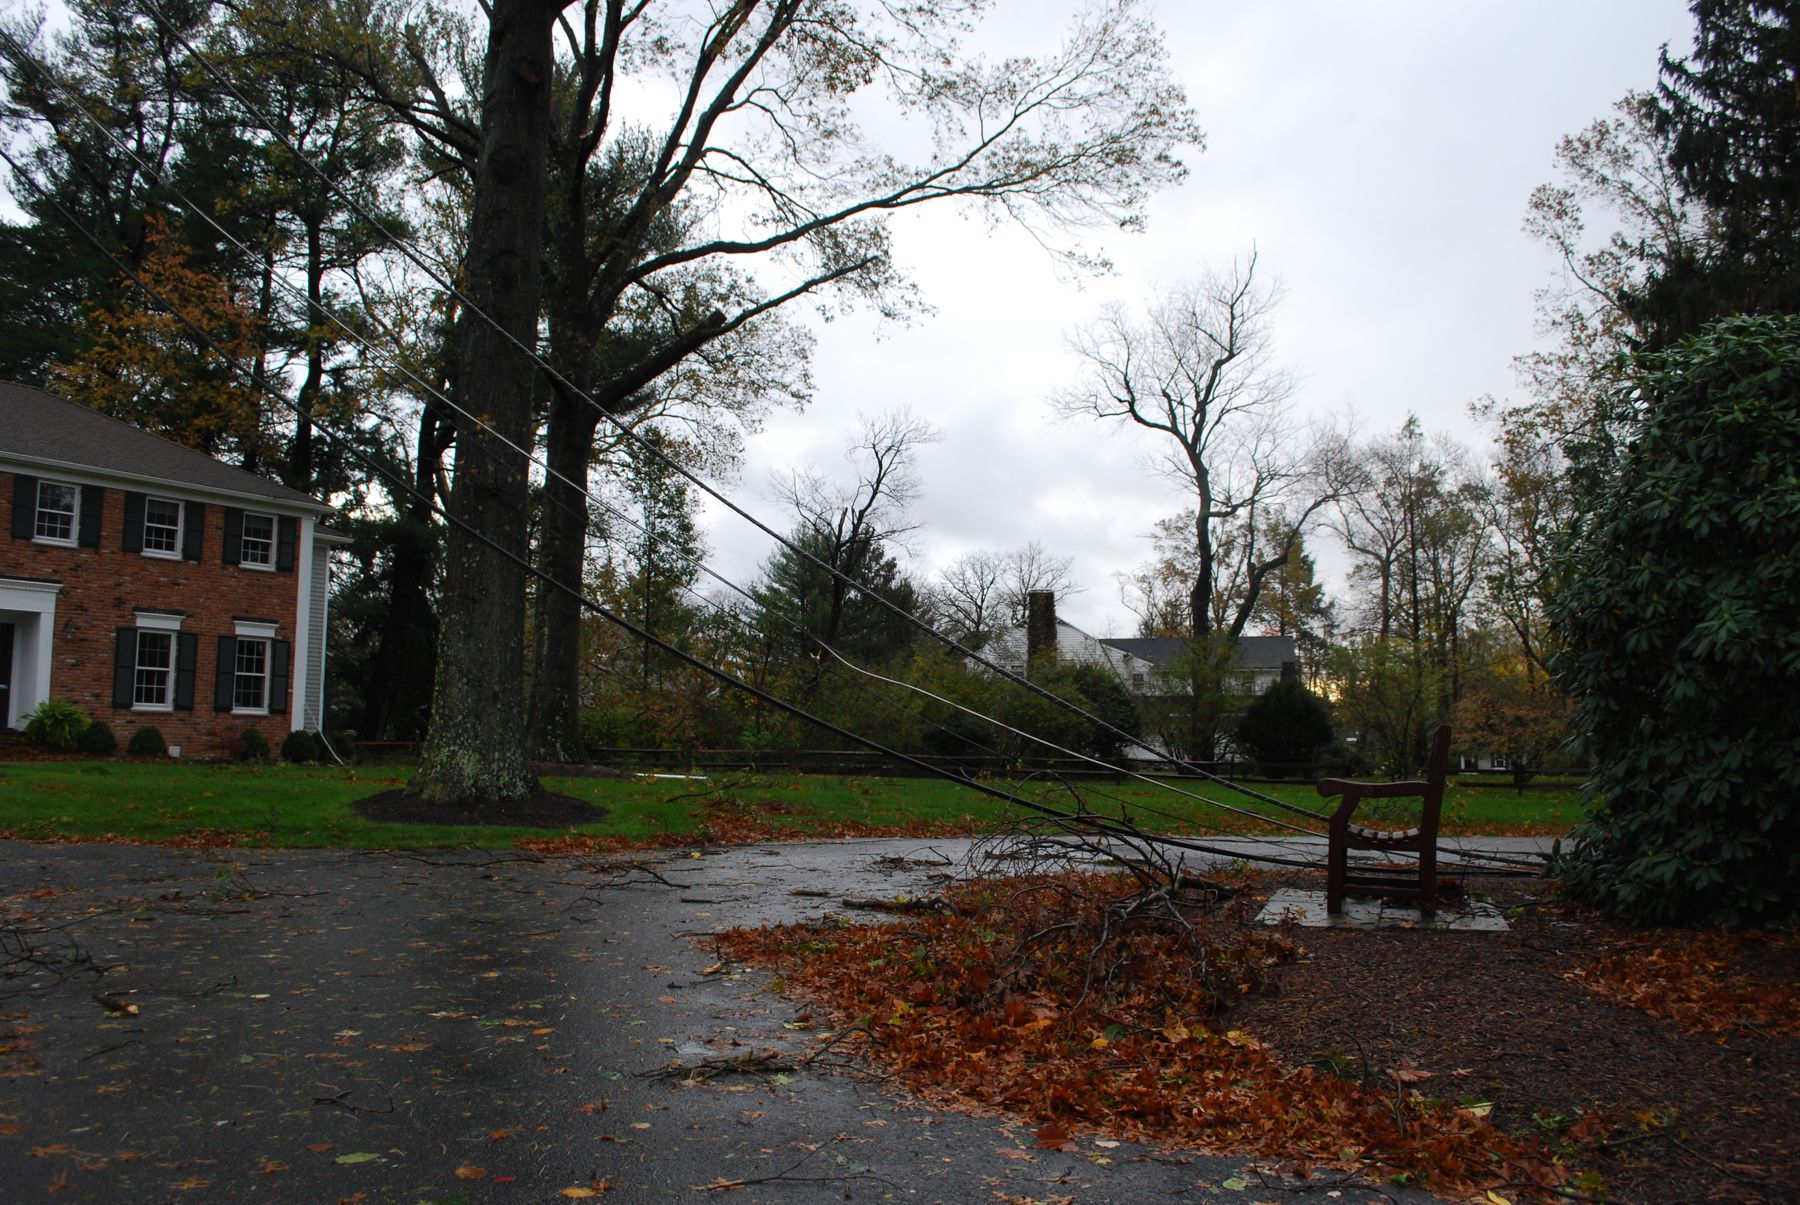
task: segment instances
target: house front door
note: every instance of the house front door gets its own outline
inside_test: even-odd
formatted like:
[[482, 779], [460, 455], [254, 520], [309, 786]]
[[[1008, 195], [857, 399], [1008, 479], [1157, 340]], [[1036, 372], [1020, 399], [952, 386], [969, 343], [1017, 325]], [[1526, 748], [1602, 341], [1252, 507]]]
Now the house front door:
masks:
[[15, 636], [15, 626], [11, 623], [0, 623], [0, 727], [8, 726], [11, 714], [10, 710], [12, 693], [13, 659], [13, 648]]

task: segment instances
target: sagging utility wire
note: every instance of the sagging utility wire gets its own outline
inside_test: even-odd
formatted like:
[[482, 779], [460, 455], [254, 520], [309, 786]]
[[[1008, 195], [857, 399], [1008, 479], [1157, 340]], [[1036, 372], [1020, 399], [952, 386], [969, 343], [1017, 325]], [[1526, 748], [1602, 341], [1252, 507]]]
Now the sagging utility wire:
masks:
[[[1189, 776], [1198, 777], [1316, 823], [1326, 819], [1322, 814], [1225, 778], [1183, 759], [1173, 759], [1139, 736], [1124, 731], [943, 634], [875, 591], [800, 546], [658, 447], [572, 382], [463, 293], [455, 284], [414, 251], [409, 240], [389, 230], [303, 152], [173, 23], [155, 0], [145, 0], [150, 15], [268, 132], [350, 209], [365, 220], [435, 284], [534, 363], [564, 394], [587, 405], [628, 439], [751, 526], [807, 562], [866, 595], [908, 625], [995, 674], [1077, 715], [1125, 744], [1178, 765]], [[798, 295], [798, 291], [761, 303], [742, 314], [725, 333]]]
[[[398, 371], [424, 393], [478, 428], [491, 434], [505, 448], [582, 492], [586, 498], [640, 531], [644, 529], [600, 498], [551, 469], [518, 444], [497, 433], [478, 417], [471, 414], [434, 386], [420, 378], [403, 364], [397, 364]], [[1317, 836], [1317, 832], [1256, 812], [1192, 793], [1165, 781], [1138, 774], [1119, 766], [1089, 758], [1093, 762], [1121, 775], [1132, 775], [1163, 790], [1257, 821], [1274, 824], [1298, 833]], [[51, 78], [48, 82], [71, 101], [72, 106], [92, 123], [120, 152], [133, 160], [148, 175], [167, 183], [154, 167], [146, 163], [129, 147], [124, 145], [94, 117], [84, 104], [59, 82]], [[345, 323], [319, 303], [285, 282], [276, 281], [277, 286], [313, 308], [349, 339], [376, 355], [385, 354], [359, 332]], [[196, 216], [209, 225], [225, 240], [242, 251], [248, 252], [248, 248], [201, 206], [177, 187], [171, 187], [172, 194]], [[1098, 793], [1125, 808], [1129, 806], [1147, 814], [1178, 822], [1199, 823], [1225, 835], [1226, 830], [1189, 816], [1181, 816], [1138, 801], [1128, 805], [1122, 799]], [[689, 563], [733, 591], [760, 606], [753, 594], [695, 558], [689, 558]], [[1082, 709], [1059, 696], [1025, 682], [1041, 695], [1082, 718], [1098, 723]], [[1055, 752], [1074, 757], [1081, 756], [1040, 736], [1009, 729]], [[1309, 817], [1314, 814], [1273, 797], [1245, 789], [1245, 793]], [[958, 706], [963, 710], [999, 727], [1008, 727], [993, 717]], [[891, 606], [875, 592], [864, 589], [863, 593]], [[13, 47], [16, 55], [19, 51], [17, 44], [7, 35], [0, 33]], [[933, 630], [915, 620], [914, 626], [928, 632]], [[840, 661], [850, 666], [836, 650], [829, 650]], [[838, 572], [839, 579], [855, 585], [853, 580]], [[858, 667], [851, 666], [860, 673], [870, 673]], [[1103, 726], [1112, 732], [1119, 731], [1109, 725]], [[1008, 678], [1016, 682], [1023, 682], [1007, 674]]]
[[[704, 491], [732, 509], [754, 525], [779, 541], [800, 555], [804, 556], [818, 566], [833, 574], [834, 577], [860, 589], [866, 595], [872, 597], [892, 611], [906, 619], [913, 627], [934, 637], [959, 652], [982, 664], [986, 665], [1009, 680], [1032, 689], [1037, 693], [1047, 698], [1068, 710], [1073, 712], [1112, 731], [1116, 734], [1124, 736], [1130, 739], [1129, 734], [1120, 733], [1117, 729], [1105, 724], [1094, 717], [1087, 715], [1087, 713], [1078, 707], [1074, 707], [1064, 700], [1026, 680], [1021, 679], [999, 667], [995, 666], [991, 663], [968, 650], [964, 649], [954, 641], [936, 632], [936, 631], [902, 610], [896, 607], [888, 600], [884, 598], [877, 592], [868, 589], [826, 563], [813, 556], [812, 556], [785, 539], [761, 522], [747, 512], [743, 510], [730, 500], [710, 487], [702, 480], [686, 469], [686, 467], [668, 457], [661, 449], [643, 439], [634, 429], [606, 411], [590, 398], [576, 391], [589, 405], [593, 406], [618, 427], [623, 435], [629, 439], [636, 441], [639, 445], [661, 460], [672, 469]], [[713, 673], [716, 677], [719, 672], [692, 658], [688, 657], [653, 635], [646, 630], [640, 629], [619, 617], [613, 616], [603, 607], [591, 600], [587, 599], [577, 591], [568, 586], [564, 583], [557, 582], [551, 579], [534, 569], [526, 563], [524, 559], [517, 556], [518, 555], [496, 547], [495, 550], [502, 552], [502, 554], [524, 567], [529, 575], [540, 578], [546, 582], [554, 589], [562, 590], [572, 595], [581, 604], [595, 610], [603, 617], [619, 624], [632, 632], [640, 638], [644, 639], [660, 648], [676, 654], [679, 658], [692, 664], [697, 668], [701, 668], [704, 672]], [[727, 678], [733, 681], [738, 685], [753, 692], [763, 697], [765, 701], [769, 701], [784, 710], [790, 711], [799, 716], [813, 723], [826, 726], [828, 730], [836, 731], [838, 735], [842, 735], [859, 743], [865, 744], [866, 746], [883, 752], [889, 755], [898, 757], [910, 763], [917, 764], [931, 772], [937, 772], [935, 768], [922, 763], [917, 763], [916, 759], [912, 759], [904, 755], [897, 754], [876, 743], [870, 741], [846, 730], [838, 729], [817, 717], [813, 717], [804, 712], [794, 708], [771, 696], [766, 695], [757, 688], [733, 679], [726, 675]], [[311, 170], [320, 175], [322, 179], [326, 179], [328, 184], [332, 184], [309, 159], [284, 138], [272, 126], [255, 108], [256, 107], [243, 98], [241, 93], [226, 79], [217, 71], [207, 59], [196, 50], [192, 46], [185, 38], [180, 36], [179, 31], [173, 31], [188, 49], [198, 59], [207, 66], [208, 70], [212, 72], [216, 78], [220, 79], [227, 87], [251, 112], [255, 116], [262, 120], [266, 126], [270, 126], [271, 133], [281, 140], [285, 146], [308, 166]], [[1285, 810], [1307, 816], [1312, 819], [1322, 819], [1319, 815], [1306, 809], [1295, 806], [1277, 798], [1261, 792], [1257, 792], [1238, 784], [1229, 781], [1218, 776], [1197, 768], [1189, 767], [1196, 771], [1198, 775], [1226, 786], [1252, 797], [1281, 808]], [[1167, 789], [1175, 789], [1176, 793], [1184, 795], [1190, 798], [1216, 806], [1225, 810], [1239, 812], [1244, 815], [1248, 816], [1271, 823], [1276, 823], [1297, 832], [1306, 833], [1310, 831], [1284, 822], [1276, 821], [1269, 817], [1263, 816], [1257, 813], [1248, 812], [1247, 810], [1234, 808], [1219, 801], [1210, 799], [1177, 789], [1172, 787], [1172, 784], [1149, 778], [1146, 776], [1133, 774], [1133, 776]], [[148, 293], [155, 297], [157, 295], [145, 283], [121, 263], [107, 249], [100, 245], [97, 239], [94, 239], [92, 234], [77, 223], [76, 224], [83, 234], [96, 244], [113, 262], [134, 279], [135, 282]], [[856, 666], [844, 659], [834, 650], [827, 650], [838, 660], [849, 668], [858, 673], [862, 673], [880, 680], [884, 681], [910, 689], [918, 690], [920, 688], [912, 687], [904, 683], [899, 683]], [[324, 310], [322, 306], [317, 306], [317, 308], [340, 327], [348, 335], [370, 351], [377, 351], [366, 339], [361, 337], [359, 333], [353, 331]], [[419, 267], [435, 280], [438, 279], [432, 272], [430, 268], [426, 265], [415, 255], [411, 252], [410, 248], [404, 246], [401, 241], [396, 239], [390, 234], [389, 239], [397, 244], [409, 260]], [[463, 410], [430, 386], [419, 380], [415, 375], [413, 379], [430, 394], [436, 397], [463, 417], [468, 418], [467, 412]], [[207, 214], [190, 200], [183, 195], [182, 199], [196, 214], [213, 225], [223, 235], [235, 243], [237, 242]], [[71, 97], [75, 102], [77, 109], [99, 128], [104, 136], [111, 138], [111, 133], [105, 129], [104, 125], [97, 120], [81, 103], [78, 98]], [[412, 494], [424, 502], [427, 507], [435, 513], [443, 513], [441, 509], [429, 499], [417, 493], [410, 484], [402, 482], [401, 484], [403, 491]], [[1028, 733], [1024, 733], [1004, 725], [999, 726], [1005, 727], [1009, 730], [1026, 737], [1055, 750], [1067, 754], [1072, 753], [1070, 751]], [[349, 448], [353, 456], [364, 463], [370, 465], [378, 474], [391, 480], [392, 476], [379, 466], [373, 464], [353, 446]], [[944, 700], [939, 696], [931, 695], [931, 692], [921, 691], [921, 692], [946, 703], [961, 710], [973, 715], [979, 716], [989, 722], [998, 724], [999, 722], [980, 713], [953, 703], [948, 700]], [[700, 569], [729, 587], [741, 593], [747, 593], [724, 577], [714, 572], [702, 563], [699, 564]], [[9, 155], [6, 160], [14, 169], [15, 173], [20, 175], [24, 178], [35, 188], [37, 182], [21, 169], [17, 163], [12, 161]], [[466, 305], [483, 320], [491, 323], [492, 319], [480, 310], [480, 308], [469, 303], [466, 298], [461, 298]], [[1094, 764], [1106, 767], [1108, 769], [1117, 772], [1121, 772], [1119, 767], [1113, 766], [1099, 759], [1089, 758], [1084, 758]], [[945, 774], [944, 776], [979, 788], [981, 784], [978, 784], [961, 776]], [[23, 61], [25, 61], [21, 49], [15, 41], [8, 37], [7, 40], [12, 46], [16, 55]], [[333, 191], [339, 192], [339, 195], [345, 199], [348, 204], [362, 212], [353, 199], [346, 196], [333, 185]], [[73, 217], [67, 213], [55, 199], [49, 197], [45, 194], [47, 199], [61, 211], [63, 212], [65, 217], [73, 222]], [[333, 438], [341, 443], [346, 443], [340, 435], [333, 430], [326, 429], [328, 437]], [[530, 459], [529, 454], [520, 449], [509, 441], [506, 441], [508, 447]], [[1015, 802], [1023, 802], [1016, 796], [1001, 792], [1000, 797], [1009, 799]], [[53, 79], [51, 79], [52, 86], [68, 95], [66, 89], [62, 89], [61, 84]], [[1463, 852], [1465, 856], [1481, 856], [1481, 851], [1468, 850]], [[439, 283], [444, 285], [455, 296], [462, 297], [454, 288], [439, 280]], [[1490, 856], [1496, 860], [1515, 861], [1502, 855], [1495, 854]], [[199, 331], [196, 327], [196, 333], [200, 334], [209, 343], [213, 342], [205, 332]], [[557, 375], [547, 366], [542, 365], [540, 360], [540, 366], [548, 373], [554, 377]], [[611, 513], [618, 514], [608, 504], [601, 502], [600, 504]], [[1148, 749], [1153, 748], [1142, 742], [1133, 740], [1140, 747]], [[135, 159], [137, 157], [127, 148], [120, 148], [127, 154]], [[624, 516], [619, 516], [636, 528], [635, 522]], [[595, 500], [592, 494], [584, 490], [582, 492], [591, 500]], [[492, 545], [492, 541], [481, 538], [481, 542]], [[1284, 859], [1278, 860], [1286, 864], [1296, 864]], [[140, 166], [148, 170], [147, 165], [143, 165], [140, 159]], [[560, 382], [567, 387], [567, 381]], [[1082, 757], [1085, 755], [1074, 754], [1074, 756]], [[521, 346], [521, 350], [530, 351]], [[1143, 805], [1134, 805], [1142, 809]], [[410, 371], [406, 374], [411, 376]], [[1156, 809], [1145, 809], [1153, 811]], [[388, 233], [384, 229], [384, 234]], [[284, 403], [286, 399], [281, 399]], [[367, 217], [366, 212], [363, 216]], [[457, 525], [466, 527], [466, 525]], [[375, 224], [380, 228], [378, 223]], [[645, 534], [650, 535], [647, 531]], [[569, 484], [574, 485], [570, 481]], [[516, 340], [513, 341], [517, 344]]]
[[[1153, 842], [1157, 845], [1237, 861], [1248, 861], [1317, 870], [1319, 862], [1257, 852], [1224, 848], [1180, 837], [1150, 836], [1130, 824], [1093, 813], [1068, 811], [935, 765], [818, 716], [681, 649], [565, 583], [556, 580], [427, 498], [389, 466], [382, 465], [328, 423], [315, 423], [315, 430], [337, 444], [343, 453], [459, 531], [520, 567], [526, 574], [573, 598], [584, 609], [704, 674], [800, 720], [889, 759], [1040, 816], [1060, 827], [1125, 842]], [[0, 157], [19, 174], [122, 274], [214, 351], [222, 351], [213, 336], [184, 315], [136, 271], [117, 257], [97, 236], [27, 174], [3, 147]], [[287, 399], [271, 394], [271, 398], [290, 410], [296, 409]]]

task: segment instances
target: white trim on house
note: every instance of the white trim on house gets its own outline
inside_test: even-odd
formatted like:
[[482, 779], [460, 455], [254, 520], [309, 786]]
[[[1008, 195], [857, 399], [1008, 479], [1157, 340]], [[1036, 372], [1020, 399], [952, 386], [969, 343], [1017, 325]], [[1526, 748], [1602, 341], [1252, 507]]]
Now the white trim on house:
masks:
[[289, 712], [293, 729], [320, 732], [325, 728], [324, 697], [332, 550], [352, 543], [349, 536], [322, 527], [313, 519], [302, 519], [297, 537], [296, 560], [297, 595], [295, 628], [290, 669], [291, 703]]
[[50, 677], [57, 597], [61, 583], [0, 577], [0, 620], [14, 624], [12, 684], [4, 715], [0, 717], [0, 727], [18, 728], [21, 720], [50, 696]]
[[[308, 722], [309, 678], [306, 668], [309, 663], [314, 635], [312, 615], [312, 579], [316, 522], [310, 518], [302, 518], [296, 535], [295, 566], [296, 591], [295, 618], [290, 667], [290, 697], [288, 711], [291, 731], [306, 730]], [[322, 722], [314, 726], [322, 729]]]
[[332, 513], [332, 508], [324, 503], [272, 498], [265, 494], [234, 491], [167, 478], [82, 466], [71, 462], [30, 456], [12, 452], [0, 452], [0, 471], [87, 485], [155, 494], [165, 497], [177, 495], [184, 499], [292, 516], [324, 517]]

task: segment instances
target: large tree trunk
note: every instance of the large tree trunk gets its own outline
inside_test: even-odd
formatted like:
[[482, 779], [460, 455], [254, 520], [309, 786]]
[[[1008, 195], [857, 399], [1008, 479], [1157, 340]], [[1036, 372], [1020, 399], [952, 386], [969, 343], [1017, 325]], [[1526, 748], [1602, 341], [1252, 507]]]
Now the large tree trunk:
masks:
[[527, 755], [523, 687], [528, 482], [526, 456], [501, 441], [528, 448], [531, 442], [531, 399], [536, 367], [525, 349], [534, 346], [542, 290], [541, 248], [546, 202], [552, 71], [551, 30], [559, 5], [551, 0], [494, 0], [484, 73], [483, 142], [475, 179], [468, 253], [468, 294], [491, 322], [471, 314], [460, 353], [460, 402], [467, 411], [483, 418], [492, 432], [464, 424], [458, 430], [441, 629], [431, 719], [420, 767], [409, 790], [440, 803], [507, 802], [529, 795], [537, 786]]
[[[539, 570], [546, 576], [537, 582], [528, 747], [539, 756], [553, 760], [570, 760], [581, 749], [579, 715], [581, 610], [578, 598], [569, 591], [581, 588], [589, 516], [586, 493], [594, 438], [601, 413], [594, 405], [559, 386], [547, 427], [545, 503], [540, 535]], [[591, 374], [565, 370], [565, 375], [583, 394], [589, 389]]]

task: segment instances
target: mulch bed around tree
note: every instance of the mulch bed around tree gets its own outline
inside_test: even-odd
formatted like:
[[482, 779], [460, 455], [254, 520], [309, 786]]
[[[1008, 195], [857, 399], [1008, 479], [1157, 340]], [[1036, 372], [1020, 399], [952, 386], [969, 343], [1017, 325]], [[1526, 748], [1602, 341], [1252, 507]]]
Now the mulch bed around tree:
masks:
[[[1609, 1200], [1651, 1203], [1695, 1201], [1782, 1202], [1800, 1199], [1800, 1035], [1794, 1024], [1800, 992], [1800, 947], [1793, 935], [1629, 930], [1534, 883], [1492, 889], [1514, 928], [1507, 934], [1390, 930], [1289, 930], [1305, 953], [1275, 973], [1272, 992], [1249, 998], [1230, 1011], [1229, 1023], [1252, 1032], [1297, 1064], [1328, 1064], [1344, 1075], [1380, 1084], [1398, 1069], [1431, 1073], [1414, 1087], [1458, 1102], [1492, 1102], [1491, 1120], [1508, 1133], [1540, 1132], [1560, 1144], [1570, 1163], [1599, 1175], [1592, 1187]], [[1626, 1000], [1637, 1000], [1665, 1015], [1650, 1015]]]
[[389, 790], [358, 801], [352, 807], [367, 820], [384, 823], [431, 824], [466, 826], [492, 826], [566, 829], [599, 821], [606, 815], [606, 810], [578, 798], [540, 788], [524, 799], [503, 805], [489, 802], [478, 805], [459, 806], [434, 803], [400, 789]]

